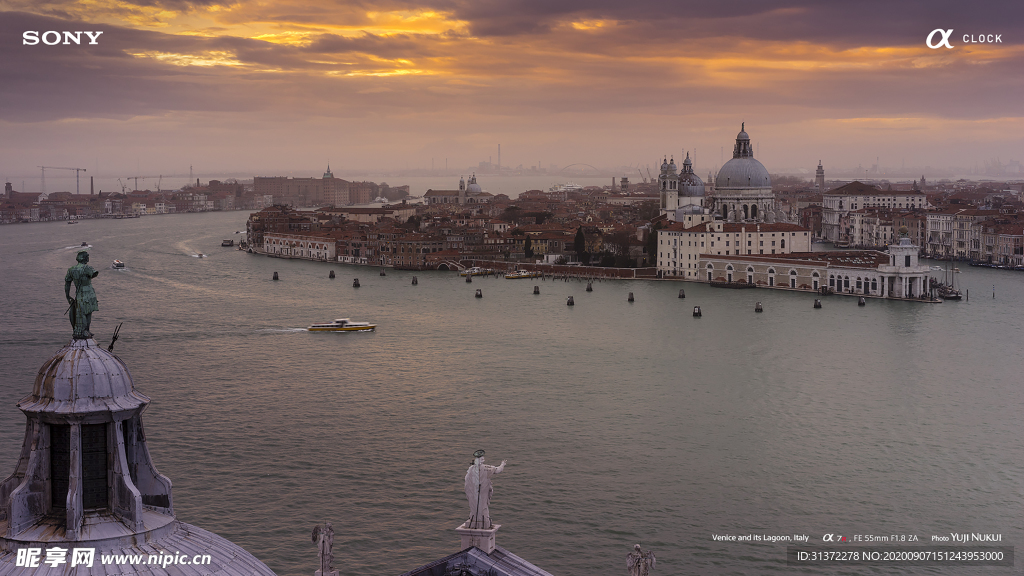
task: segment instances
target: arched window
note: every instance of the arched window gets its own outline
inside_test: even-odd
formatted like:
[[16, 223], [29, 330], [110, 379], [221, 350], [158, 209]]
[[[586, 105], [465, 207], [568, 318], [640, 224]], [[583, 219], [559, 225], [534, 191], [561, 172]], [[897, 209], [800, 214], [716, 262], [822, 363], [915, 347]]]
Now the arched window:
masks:
[[829, 285], [832, 289], [836, 287], [835, 279], [834, 275], [830, 275], [829, 278]]
[[743, 206], [744, 220], [749, 219], [749, 205], [744, 204]]
[[790, 288], [796, 288], [797, 273], [796, 270], [790, 270], [789, 274], [790, 276], [789, 285], [790, 283]]
[[776, 272], [774, 268], [769, 268], [767, 272], [768, 276], [768, 284], [771, 288], [775, 286], [775, 280], [774, 276]]
[[751, 218], [756, 219], [758, 216], [758, 206], [756, 205], [752, 205], [751, 208]]
[[850, 286], [850, 280], [849, 276], [845, 276], [844, 279], [844, 287], [843, 285], [844, 290], [849, 290]]

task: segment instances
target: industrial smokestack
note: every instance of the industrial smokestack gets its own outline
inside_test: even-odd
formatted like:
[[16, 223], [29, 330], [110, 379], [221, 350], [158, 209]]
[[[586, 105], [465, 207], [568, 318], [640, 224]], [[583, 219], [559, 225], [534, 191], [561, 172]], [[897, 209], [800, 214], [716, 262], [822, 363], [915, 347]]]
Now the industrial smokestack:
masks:
[[94, 177], [90, 176], [90, 196], [94, 195]]

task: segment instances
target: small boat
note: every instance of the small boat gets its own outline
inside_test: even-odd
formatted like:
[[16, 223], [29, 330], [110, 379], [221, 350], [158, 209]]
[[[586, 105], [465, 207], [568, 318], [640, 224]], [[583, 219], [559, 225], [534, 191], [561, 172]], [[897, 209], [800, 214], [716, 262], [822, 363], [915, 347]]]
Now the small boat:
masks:
[[206, 258], [206, 255], [202, 253], [198, 253], [197, 256], [199, 258]]
[[119, 260], [114, 260], [112, 264], [111, 268], [117, 270], [125, 270], [126, 266], [124, 262]]
[[223, 239], [222, 242], [221, 246], [224, 247], [229, 247], [234, 245], [234, 243], [233, 239]]
[[377, 326], [366, 322], [351, 322], [348, 318], [334, 319], [332, 322], [315, 324], [309, 326], [307, 330], [311, 332], [316, 331], [374, 331]]
[[76, 224], [79, 222], [76, 220], [69, 220], [68, 219], [67, 224]]
[[534, 278], [541, 277], [544, 273], [537, 271], [533, 271], [521, 270], [519, 271], [511, 272], [505, 275], [505, 279], [515, 279]]
[[87, 247], [88, 245], [88, 243], [84, 241], [81, 244], [82, 247]]
[[468, 277], [483, 275], [490, 272], [490, 270], [486, 270], [482, 268], [478, 267], [472, 267], [465, 270], [459, 272], [459, 276]]

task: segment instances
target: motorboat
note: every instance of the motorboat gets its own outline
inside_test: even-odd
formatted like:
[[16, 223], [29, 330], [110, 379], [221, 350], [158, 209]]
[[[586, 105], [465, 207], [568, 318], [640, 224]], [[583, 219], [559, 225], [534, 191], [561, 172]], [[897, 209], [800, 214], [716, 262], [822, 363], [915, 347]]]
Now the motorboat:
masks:
[[327, 323], [322, 323], [314, 324], [308, 327], [308, 331], [375, 331], [376, 325], [365, 322], [352, 322], [347, 318], [340, 318]]
[[474, 267], [467, 269], [460, 272], [460, 276], [466, 277], [486, 275], [491, 274], [494, 270], [478, 267]]
[[229, 247], [234, 245], [234, 243], [233, 239], [223, 239], [222, 242], [221, 246], [225, 247]]
[[114, 260], [112, 264], [111, 268], [115, 270], [125, 270], [126, 266], [124, 262], [120, 260]]
[[538, 271], [518, 270], [520, 271], [511, 272], [505, 275], [505, 279], [514, 279], [535, 278], [540, 277], [544, 274]]

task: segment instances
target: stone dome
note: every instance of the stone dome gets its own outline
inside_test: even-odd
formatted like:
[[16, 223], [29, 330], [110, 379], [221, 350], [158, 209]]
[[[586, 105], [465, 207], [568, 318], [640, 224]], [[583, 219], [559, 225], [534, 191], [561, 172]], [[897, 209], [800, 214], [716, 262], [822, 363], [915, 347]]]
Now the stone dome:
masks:
[[92, 339], [76, 339], [56, 353], [39, 369], [31, 394], [19, 403], [17, 407], [26, 412], [43, 412], [63, 414], [81, 414], [99, 412], [118, 412], [137, 409], [148, 404], [151, 399], [135, 390], [131, 376], [125, 364], [116, 356], [99, 345]]
[[720, 170], [715, 180], [715, 188], [770, 188], [772, 183], [767, 169], [757, 160], [749, 156], [730, 159]]
[[681, 174], [679, 180], [679, 195], [687, 197], [700, 197], [705, 195], [705, 187], [703, 181], [695, 174], [691, 172]]
[[715, 180], [715, 188], [720, 189], [771, 188], [770, 175], [763, 165], [753, 157], [753, 149], [746, 131], [745, 133], [745, 123], [741, 125], [741, 130], [737, 136], [732, 159], [725, 164], [719, 172]]
[[679, 195], [687, 197], [700, 197], [704, 196], [705, 190], [704, 182], [695, 174], [692, 167], [692, 163], [687, 152], [685, 159], [682, 164], [683, 169], [679, 177]]

